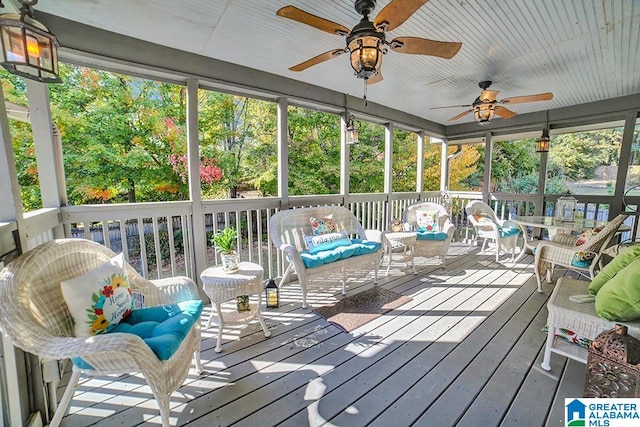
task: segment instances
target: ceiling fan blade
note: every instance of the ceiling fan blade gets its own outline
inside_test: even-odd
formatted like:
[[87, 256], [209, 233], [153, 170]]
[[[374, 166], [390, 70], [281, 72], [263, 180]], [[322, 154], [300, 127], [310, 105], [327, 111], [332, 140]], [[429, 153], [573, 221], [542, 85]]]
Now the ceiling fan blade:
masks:
[[502, 117], [506, 119], [510, 118], [518, 114], [504, 107], [500, 106], [496, 106], [495, 110], [495, 114], [497, 114]]
[[499, 93], [499, 91], [487, 90], [483, 90], [479, 98], [482, 101], [487, 101], [491, 102], [494, 101]]
[[419, 8], [425, 4], [428, 0], [393, 0], [388, 4], [379, 12], [374, 21], [374, 26], [377, 28], [381, 26], [387, 31], [393, 30], [403, 23], [416, 12]]
[[452, 108], [458, 108], [471, 107], [470, 103], [465, 105], [453, 105], [449, 106], [433, 107], [429, 109], [431, 110], [439, 109]]
[[383, 79], [383, 77], [381, 71], [379, 71], [378, 74], [377, 74], [372, 77], [371, 77], [366, 80], [368, 86], [369, 85], [370, 85], [381, 82]]
[[465, 111], [457, 115], [450, 119], [449, 120], [449, 121], [453, 121], [457, 120], [470, 113], [474, 110], [472, 109]]
[[350, 29], [336, 23], [309, 13], [302, 10], [296, 7], [289, 5], [277, 10], [276, 15], [291, 19], [298, 22], [309, 25], [320, 30], [333, 34], [342, 35], [349, 35]]
[[314, 57], [308, 60], [296, 65], [289, 68], [289, 70], [298, 72], [306, 69], [312, 66], [328, 60], [340, 55], [344, 53], [344, 49], [335, 49], [321, 54]]
[[545, 93], [521, 96], [506, 98], [499, 101], [502, 104], [512, 104], [529, 102], [538, 101], [545, 101], [553, 99], [553, 95], [550, 91]]
[[457, 42], [446, 42], [424, 39], [416, 37], [399, 37], [392, 40], [389, 45], [393, 51], [406, 54], [413, 54], [437, 56], [448, 59], [453, 58], [460, 49], [463, 43]]

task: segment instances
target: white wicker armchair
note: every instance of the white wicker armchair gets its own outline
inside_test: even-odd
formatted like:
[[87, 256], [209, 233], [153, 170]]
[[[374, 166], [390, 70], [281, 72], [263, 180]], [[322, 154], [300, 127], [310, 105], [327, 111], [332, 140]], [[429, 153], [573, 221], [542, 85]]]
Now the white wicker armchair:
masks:
[[[603, 252], [607, 247], [626, 218], [625, 214], [620, 214], [607, 224], [602, 230], [586, 239], [582, 244], [576, 247], [577, 236], [561, 233], [556, 234], [551, 241], [542, 241], [538, 243], [535, 253], [534, 270], [537, 280], [538, 292], [541, 292], [542, 275], [546, 275], [546, 281], [550, 284], [554, 266], [558, 265], [565, 268], [587, 273], [590, 279], [595, 278], [595, 270], [598, 265]], [[575, 263], [574, 258], [577, 253], [591, 253], [593, 257], [587, 265], [581, 266]]]
[[[127, 333], [109, 333], [89, 337], [75, 337], [73, 323], [61, 291], [60, 282], [87, 273], [109, 261], [115, 254], [103, 245], [83, 239], [60, 239], [45, 243], [20, 256], [6, 266], [0, 274], [0, 327], [16, 347], [45, 359], [61, 360], [80, 357], [95, 369], [80, 369], [74, 364], [72, 376], [50, 425], [57, 426], [64, 415], [76, 389], [80, 375], [84, 373], [90, 375], [124, 374], [142, 372], [159, 406], [163, 426], [169, 426], [169, 411], [170, 395], [183, 383], [188, 373], [193, 355], [198, 372], [202, 370], [200, 362], [200, 321], [196, 321], [174, 354], [167, 360], [161, 361], [140, 337]], [[144, 293], [147, 306], [167, 305], [189, 300], [199, 300], [197, 285], [188, 277], [177, 277], [151, 281], [142, 278], [128, 263], [125, 270], [132, 290]]]
[[470, 245], [476, 244], [478, 238], [484, 238], [482, 248], [484, 252], [488, 240], [492, 240], [496, 242], [496, 261], [499, 261], [500, 251], [511, 252], [511, 259], [515, 259], [515, 250], [517, 246], [518, 237], [520, 233], [520, 226], [514, 222], [507, 220], [500, 220], [490, 206], [482, 201], [475, 200], [469, 202], [465, 208], [468, 221], [475, 229], [475, 235]]
[[426, 257], [440, 257], [443, 269], [446, 267], [446, 256], [454, 233], [455, 227], [449, 220], [449, 216], [446, 209], [441, 205], [436, 203], [424, 201], [421, 201], [406, 207], [403, 214], [403, 221], [405, 229], [412, 231], [417, 231], [418, 227], [416, 213], [419, 211], [434, 212], [438, 212], [438, 232], [447, 235], [440, 239], [424, 239], [419, 236], [416, 242], [415, 255]]
[[303, 262], [301, 254], [306, 248], [305, 236], [312, 236], [311, 217], [322, 218], [332, 215], [338, 230], [344, 231], [351, 237], [359, 239], [380, 242], [380, 232], [373, 230], [365, 230], [350, 210], [340, 206], [324, 206], [281, 210], [272, 216], [269, 221], [269, 235], [275, 247], [282, 251], [289, 263], [280, 281], [279, 288], [287, 281], [291, 273], [295, 272], [302, 290], [302, 307], [307, 308], [307, 294], [309, 286], [334, 283], [339, 279], [342, 283], [342, 293], [346, 295], [346, 276], [365, 275], [373, 271], [374, 275], [374, 283], [377, 283], [378, 268], [382, 257], [382, 251], [381, 246], [374, 252], [337, 260], [317, 267], [307, 268]]

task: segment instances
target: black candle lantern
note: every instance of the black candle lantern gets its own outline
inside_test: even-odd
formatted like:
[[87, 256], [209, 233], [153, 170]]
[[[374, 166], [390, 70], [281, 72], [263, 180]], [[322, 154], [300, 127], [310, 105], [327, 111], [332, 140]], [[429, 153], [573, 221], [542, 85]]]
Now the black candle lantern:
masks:
[[269, 280], [265, 288], [266, 306], [268, 308], [279, 308], [279, 289], [275, 283], [274, 279], [269, 279]]

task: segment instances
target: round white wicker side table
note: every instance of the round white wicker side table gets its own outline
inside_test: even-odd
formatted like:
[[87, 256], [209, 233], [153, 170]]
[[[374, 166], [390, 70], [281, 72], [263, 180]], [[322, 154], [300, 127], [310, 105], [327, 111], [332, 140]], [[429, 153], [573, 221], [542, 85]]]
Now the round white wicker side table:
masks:
[[[272, 335], [263, 319], [261, 313], [263, 287], [263, 269], [260, 265], [248, 262], [240, 262], [238, 271], [231, 273], [227, 273], [220, 267], [210, 267], [204, 270], [200, 275], [203, 285], [204, 291], [211, 300], [216, 309], [212, 311], [207, 323], [207, 328], [210, 327], [213, 317], [217, 315], [218, 332], [216, 352], [222, 352], [222, 332], [225, 324], [236, 323], [242, 321], [247, 321], [257, 316], [266, 338]], [[226, 314], [227, 320], [223, 316], [221, 304], [242, 295], [258, 295], [258, 305], [251, 304], [249, 314], [243, 317], [241, 313]]]
[[382, 241], [384, 249], [384, 253], [388, 256], [386, 275], [388, 275], [392, 261], [393, 261], [394, 249], [402, 248], [402, 252], [397, 254], [400, 255], [398, 260], [407, 264], [407, 267], [411, 262], [412, 269], [414, 274], [417, 274], [414, 263], [414, 257], [415, 247], [417, 240], [417, 233], [412, 231], [401, 231], [399, 232], [387, 231], [382, 232]]

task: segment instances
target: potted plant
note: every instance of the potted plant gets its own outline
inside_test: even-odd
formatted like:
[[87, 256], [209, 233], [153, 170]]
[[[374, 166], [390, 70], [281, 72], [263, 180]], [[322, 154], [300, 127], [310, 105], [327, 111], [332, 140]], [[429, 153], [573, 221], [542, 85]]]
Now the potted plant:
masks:
[[238, 256], [235, 249], [237, 236], [237, 231], [235, 228], [225, 227], [224, 229], [219, 231], [213, 236], [212, 241], [220, 255], [224, 271], [229, 272], [233, 272], [238, 270]]

